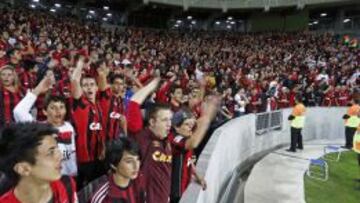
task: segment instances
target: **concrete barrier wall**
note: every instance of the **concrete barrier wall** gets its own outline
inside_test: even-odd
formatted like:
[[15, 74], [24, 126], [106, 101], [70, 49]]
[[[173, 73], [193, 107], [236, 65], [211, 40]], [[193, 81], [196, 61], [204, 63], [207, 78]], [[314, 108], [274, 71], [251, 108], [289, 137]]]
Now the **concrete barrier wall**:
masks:
[[[281, 130], [270, 132], [259, 136], [255, 135], [255, 113], [231, 120], [214, 132], [210, 140], [200, 156], [197, 165], [198, 174], [204, 175], [208, 186], [206, 191], [202, 191], [200, 187], [196, 183], [191, 183], [181, 199], [181, 203], [217, 203], [224, 193], [228, 182], [235, 168], [246, 160], [257, 154], [275, 147], [281, 145], [290, 143], [290, 127], [287, 119], [292, 109], [283, 109], [283, 126]], [[344, 123], [341, 116], [346, 113], [346, 108], [335, 108], [337, 107], [327, 108], [318, 107], [314, 108], [307, 108], [305, 126], [303, 130], [303, 140], [324, 139], [332, 139], [344, 137]]]

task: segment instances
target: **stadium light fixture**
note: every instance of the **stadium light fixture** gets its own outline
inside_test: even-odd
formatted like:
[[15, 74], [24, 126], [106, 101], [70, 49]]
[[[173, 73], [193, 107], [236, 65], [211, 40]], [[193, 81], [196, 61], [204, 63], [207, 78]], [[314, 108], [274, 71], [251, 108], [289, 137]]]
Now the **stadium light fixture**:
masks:
[[326, 17], [327, 15], [327, 13], [321, 13], [320, 16], [322, 17]]
[[264, 8], [264, 12], [269, 12], [270, 10], [270, 5], [265, 5]]
[[95, 11], [93, 10], [89, 10], [90, 15], [91, 14], [95, 14]]
[[49, 10], [52, 12], [55, 13], [56, 11], [57, 10], [53, 8]]
[[215, 23], [216, 25], [220, 25], [221, 24], [220, 21], [216, 21]]
[[190, 20], [192, 19], [192, 16], [187, 16], [187, 19]]
[[112, 17], [112, 13], [108, 13], [106, 14], [108, 17]]
[[40, 1], [38, 0], [31, 0], [34, 2], [38, 3]]
[[352, 20], [348, 18], [346, 20], [345, 18], [343, 22], [346, 23], [350, 22]]
[[183, 22], [181, 20], [177, 20], [176, 23], [179, 24]]
[[104, 6], [103, 9], [105, 10], [109, 10], [109, 6]]
[[230, 16], [227, 18], [229, 21], [233, 20], [233, 18], [234, 17]]
[[319, 22], [318, 21], [314, 21], [313, 24], [317, 25]]
[[57, 3], [54, 4], [56, 8], [60, 8], [61, 6], [61, 4]]
[[230, 24], [233, 25], [235, 24], [235, 21], [231, 21]]
[[300, 0], [297, 2], [297, 9], [300, 10], [301, 10], [305, 7], [305, 3], [300, 1]]

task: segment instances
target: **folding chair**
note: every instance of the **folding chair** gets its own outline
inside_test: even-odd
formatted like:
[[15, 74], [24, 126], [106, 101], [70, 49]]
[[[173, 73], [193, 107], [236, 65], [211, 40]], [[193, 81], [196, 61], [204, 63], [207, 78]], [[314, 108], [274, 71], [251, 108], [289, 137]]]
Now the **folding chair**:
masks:
[[[340, 158], [342, 151], [340, 147], [336, 146], [329, 145], [324, 147], [324, 154], [323, 159], [330, 161], [334, 161], [337, 162], [341, 159]], [[331, 153], [333, 154], [330, 154]]]
[[327, 181], [328, 177], [328, 165], [325, 160], [321, 159], [310, 159], [309, 169], [307, 170], [306, 174], [311, 178], [323, 181]]

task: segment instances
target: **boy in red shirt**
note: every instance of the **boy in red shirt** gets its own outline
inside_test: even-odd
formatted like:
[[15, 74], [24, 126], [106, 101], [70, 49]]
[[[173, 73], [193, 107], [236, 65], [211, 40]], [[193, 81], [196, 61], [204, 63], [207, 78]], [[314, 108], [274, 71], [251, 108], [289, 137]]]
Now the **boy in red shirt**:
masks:
[[110, 175], [102, 176], [99, 181], [93, 194], [89, 202], [94, 203], [109, 203], [116, 202], [139, 203], [145, 203], [145, 187], [143, 179], [143, 176], [139, 175], [140, 167], [140, 148], [135, 142], [128, 138], [123, 137], [114, 140], [107, 145], [106, 154], [106, 166], [111, 169]]
[[0, 203], [23, 203], [27, 202], [50, 203], [77, 202], [75, 184], [72, 179], [66, 176], [61, 179], [61, 165], [62, 155], [57, 145], [55, 138], [59, 131], [49, 124], [37, 123], [19, 123], [11, 125], [3, 130], [0, 140], [0, 171], [3, 171], [8, 181], [8, 184], [1, 183], [1, 186], [7, 185], [7, 192], [0, 197]]

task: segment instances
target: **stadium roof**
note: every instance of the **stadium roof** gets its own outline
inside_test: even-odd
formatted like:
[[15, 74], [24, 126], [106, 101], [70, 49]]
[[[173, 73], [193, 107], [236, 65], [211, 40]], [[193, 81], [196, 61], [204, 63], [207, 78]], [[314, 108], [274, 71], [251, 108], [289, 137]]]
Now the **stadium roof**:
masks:
[[87, 3], [104, 4], [119, 4], [123, 5], [134, 4], [147, 4], [152, 3], [170, 5], [183, 7], [184, 9], [193, 8], [199, 8], [222, 9], [249, 9], [271, 7], [269, 8], [279, 7], [283, 7], [296, 6], [300, 8], [310, 5], [315, 5], [328, 4], [339, 3], [343, 4], [350, 3], [359, 3], [359, 0], [57, 0], [60, 1], [66, 1], [74, 3], [79, 2]]
[[302, 8], [307, 5], [337, 3], [356, 2], [352, 0], [142, 0], [145, 4], [150, 2], [154, 3], [169, 4], [167, 5], [182, 6], [186, 10], [190, 8], [204, 8], [221, 9], [225, 11], [229, 9], [244, 9], [263, 8], [286, 7], [291, 6], [295, 6], [299, 8]]

